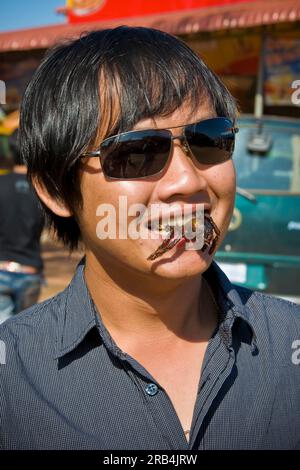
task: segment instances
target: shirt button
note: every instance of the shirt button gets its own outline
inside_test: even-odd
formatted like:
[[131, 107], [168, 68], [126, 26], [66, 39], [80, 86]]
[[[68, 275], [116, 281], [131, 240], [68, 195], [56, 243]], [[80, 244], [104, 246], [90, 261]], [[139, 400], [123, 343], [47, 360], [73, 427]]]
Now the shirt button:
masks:
[[158, 390], [158, 388], [156, 384], [152, 383], [148, 385], [145, 390], [146, 392], [149, 396], [153, 396], [157, 394]]

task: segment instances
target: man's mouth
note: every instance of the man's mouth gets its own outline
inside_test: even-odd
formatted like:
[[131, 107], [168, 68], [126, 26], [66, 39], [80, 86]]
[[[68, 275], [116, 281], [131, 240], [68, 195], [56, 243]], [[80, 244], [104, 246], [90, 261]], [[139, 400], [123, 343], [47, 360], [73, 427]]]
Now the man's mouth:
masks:
[[[168, 224], [163, 224], [159, 219], [156, 230], [167, 235], [164, 240], [154, 252], [149, 255], [147, 259], [152, 261], [159, 257], [176, 246], [182, 246], [188, 241], [192, 242], [196, 240], [196, 234], [198, 229], [203, 229], [203, 243], [201, 251], [205, 251], [206, 248], [209, 248], [209, 254], [212, 254], [216, 247], [221, 232], [211, 217], [209, 210], [204, 210], [204, 218], [201, 223], [195, 214], [193, 214], [187, 219], [180, 219], [178, 225], [178, 220], [175, 218], [168, 222]], [[150, 229], [152, 231], [152, 223]]]
[[[148, 230], [158, 233], [165, 238], [170, 237], [171, 233], [175, 234], [180, 232], [184, 234], [185, 227], [189, 227], [195, 233], [200, 224], [200, 222], [195, 211], [186, 215], [182, 215], [181, 212], [178, 216], [174, 215], [168, 216], [165, 215], [153, 220], [149, 220], [147, 224]], [[204, 215], [209, 216], [212, 208], [204, 208]]]

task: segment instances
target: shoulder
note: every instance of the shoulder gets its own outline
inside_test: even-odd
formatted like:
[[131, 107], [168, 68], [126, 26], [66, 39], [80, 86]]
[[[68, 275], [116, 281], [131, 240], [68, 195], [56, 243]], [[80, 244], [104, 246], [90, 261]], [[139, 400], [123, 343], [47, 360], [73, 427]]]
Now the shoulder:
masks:
[[238, 293], [243, 303], [254, 312], [263, 312], [271, 319], [275, 320], [280, 319], [281, 321], [284, 319], [294, 322], [300, 326], [300, 305], [294, 303], [290, 301], [276, 297], [272, 295], [256, 291], [251, 290], [240, 286], [234, 286]]
[[217, 263], [213, 263], [209, 271], [211, 281], [218, 285], [222, 293], [221, 297], [225, 300], [227, 304], [234, 306], [235, 310], [242, 314], [240, 315], [245, 317], [253, 327], [261, 325], [275, 330], [283, 326], [289, 329], [296, 329], [298, 332], [300, 328], [300, 306], [294, 303], [269, 294], [264, 293], [231, 283], [227, 276], [220, 268]]
[[244, 306], [244, 310], [253, 329], [257, 338], [257, 344], [267, 349], [271, 349], [275, 356], [280, 360], [288, 354], [289, 356], [293, 349], [300, 347], [300, 306], [292, 302], [270, 295], [250, 290], [239, 286], [234, 286], [238, 293]]
[[45, 301], [35, 305], [25, 310], [4, 322], [0, 327], [0, 338], [2, 349], [5, 347], [6, 355], [6, 360], [12, 360], [15, 355], [33, 354], [38, 350], [48, 350], [49, 355], [53, 354], [55, 348], [57, 333], [57, 328], [66, 296], [66, 290]]
[[53, 297], [45, 301], [35, 305], [21, 312], [12, 318], [4, 322], [0, 327], [0, 340], [6, 344], [7, 348], [7, 356], [9, 360], [19, 359], [19, 364], [23, 361], [22, 365], [27, 364], [29, 368], [32, 368], [33, 361], [53, 361], [59, 351], [63, 348], [70, 348], [85, 335], [86, 331], [95, 324], [95, 315], [87, 287], [84, 280], [84, 264], [82, 261], [77, 267], [76, 271], [72, 280], [65, 290]]

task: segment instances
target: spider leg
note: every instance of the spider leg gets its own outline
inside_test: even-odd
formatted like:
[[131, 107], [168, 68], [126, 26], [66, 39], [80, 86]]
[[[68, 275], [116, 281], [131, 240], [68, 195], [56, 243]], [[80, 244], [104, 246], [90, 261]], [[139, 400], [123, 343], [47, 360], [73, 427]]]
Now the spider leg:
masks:
[[[174, 246], [173, 244], [170, 248], [170, 246], [174, 241], [172, 238], [174, 234], [174, 229], [172, 226], [170, 230], [170, 234], [169, 238], [166, 238], [152, 254], [148, 256], [147, 260], [155, 260], [155, 259], [163, 254]], [[177, 243], [176, 241], [175, 245]]]

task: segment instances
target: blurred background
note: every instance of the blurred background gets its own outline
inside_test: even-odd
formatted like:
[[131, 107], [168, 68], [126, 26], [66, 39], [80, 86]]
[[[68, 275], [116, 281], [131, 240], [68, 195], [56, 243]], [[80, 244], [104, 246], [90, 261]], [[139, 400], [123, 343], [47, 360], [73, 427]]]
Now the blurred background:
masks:
[[[238, 185], [235, 209], [228, 234], [215, 258], [233, 282], [299, 302], [300, 298], [300, 0], [167, 0], [127, 0], [60, 0], [26, 0], [2, 0], [1, 5], [0, 34], [0, 196], [2, 179], [13, 171], [13, 160], [9, 138], [18, 127], [20, 101], [25, 88], [48, 48], [65, 38], [76, 38], [83, 31], [112, 27], [123, 24], [154, 27], [179, 36], [202, 57], [207, 64], [218, 74], [238, 101], [240, 109], [239, 132], [234, 156], [238, 175]], [[82, 254], [78, 251], [70, 255], [45, 229], [42, 233], [42, 255], [44, 262], [44, 279], [39, 300], [52, 296], [67, 285]]]

